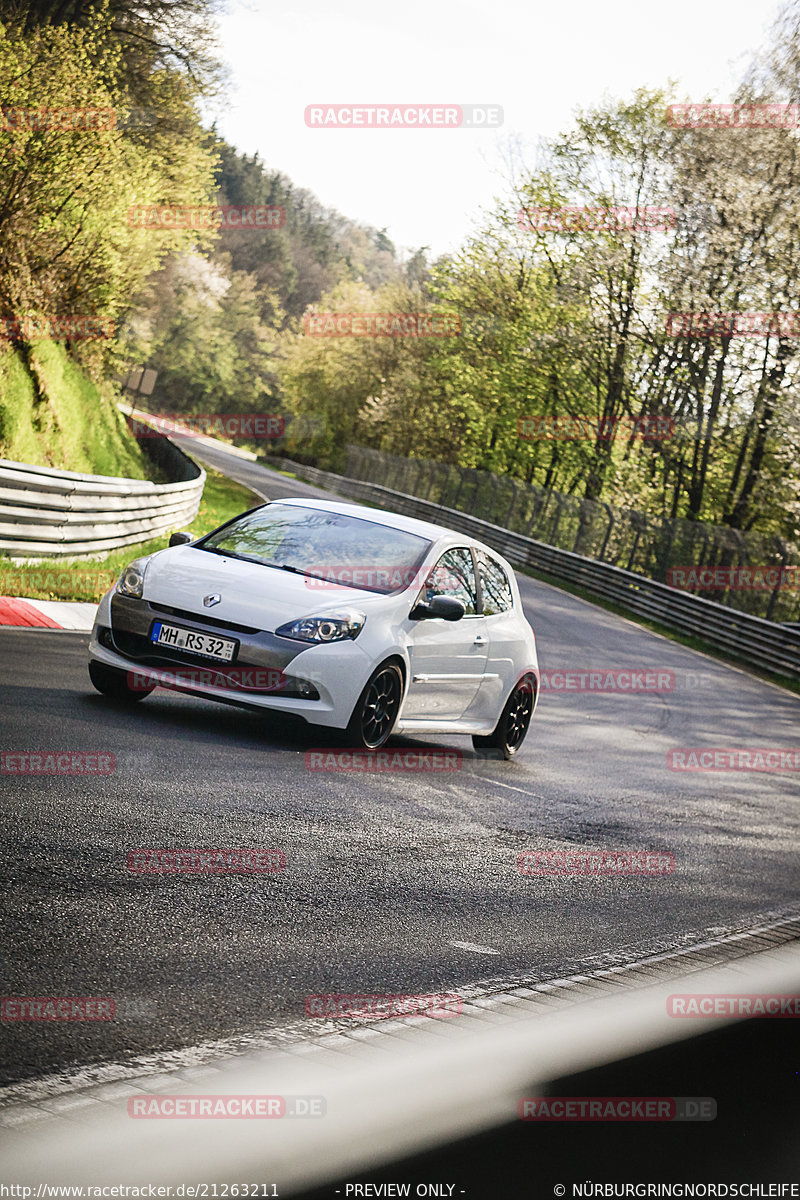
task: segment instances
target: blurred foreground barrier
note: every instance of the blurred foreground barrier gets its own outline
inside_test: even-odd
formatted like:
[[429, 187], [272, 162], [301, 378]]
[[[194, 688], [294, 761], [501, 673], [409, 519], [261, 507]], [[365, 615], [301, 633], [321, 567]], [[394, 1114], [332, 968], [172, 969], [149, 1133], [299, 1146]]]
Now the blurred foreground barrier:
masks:
[[[88, 1093], [77, 1090], [0, 1113], [0, 1151], [6, 1182], [33, 1188], [28, 1196], [47, 1198], [47, 1185], [144, 1185], [146, 1197], [148, 1183], [180, 1189], [171, 1196], [226, 1197], [291, 1195], [510, 1125], [517, 1128], [525, 1097], [575, 1094], [563, 1090], [565, 1078], [660, 1049], [671, 1055], [686, 1038], [701, 1044], [706, 1034], [717, 1038], [746, 1017], [728, 1014], [713, 1019], [674, 1019], [672, 997], [687, 992], [707, 995], [800, 992], [800, 953], [796, 940], [703, 969], [671, 974], [667, 954], [645, 960], [632, 987], [621, 986], [623, 967], [603, 972], [609, 986], [584, 987], [568, 1005], [528, 1013], [526, 996], [511, 992], [497, 997], [495, 1011], [464, 1005], [472, 1020], [429, 1021], [418, 1016], [412, 1026], [387, 1022], [385, 1031], [371, 1029], [363, 1040], [321, 1036], [318, 1042], [287, 1042], [170, 1075], [131, 1065], [127, 1076]], [[637, 1096], [690, 1096], [686, 1091], [663, 1093], [661, 1086], [683, 1087], [689, 1080], [668, 1076], [663, 1059], [658, 1073], [637, 1082]], [[714, 1120], [712, 1078], [692, 1079], [699, 1109], [682, 1120]], [[471, 1190], [425, 1192], [437, 1196], [564, 1196], [556, 1190]], [[795, 1067], [788, 1044], [771, 1069]], [[349, 1191], [339, 1184], [338, 1195], [401, 1195], [409, 1192]], [[795, 1020], [753, 1022], [782, 1029], [787, 1040]], [[103, 1066], [83, 1068], [102, 1081]], [[547, 1161], [536, 1160], [537, 1174], [547, 1169]], [[451, 1180], [459, 1154], [448, 1162]], [[760, 1062], [760, 1076], [766, 1082], [767, 1064]], [[745, 1115], [752, 1126], [752, 1105]]]

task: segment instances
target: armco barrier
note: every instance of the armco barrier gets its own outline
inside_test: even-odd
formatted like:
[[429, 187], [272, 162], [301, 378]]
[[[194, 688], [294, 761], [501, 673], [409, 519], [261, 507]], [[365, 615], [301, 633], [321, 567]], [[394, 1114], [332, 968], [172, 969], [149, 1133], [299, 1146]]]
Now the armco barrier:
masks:
[[718, 649], [762, 670], [800, 680], [800, 632], [673, 588], [628, 571], [557, 548], [501, 528], [476, 517], [367, 482], [347, 478], [287, 460], [270, 457], [269, 464], [290, 471], [307, 482], [361, 502], [372, 503], [467, 533], [493, 546], [515, 564], [528, 567], [579, 586], [635, 614], [685, 634], [697, 635]]
[[0, 551], [14, 558], [60, 557], [102, 554], [189, 525], [198, 512], [207, 473], [166, 438], [148, 439], [146, 450], [156, 464], [176, 482], [159, 484], [149, 481], [63, 471], [0, 459]]

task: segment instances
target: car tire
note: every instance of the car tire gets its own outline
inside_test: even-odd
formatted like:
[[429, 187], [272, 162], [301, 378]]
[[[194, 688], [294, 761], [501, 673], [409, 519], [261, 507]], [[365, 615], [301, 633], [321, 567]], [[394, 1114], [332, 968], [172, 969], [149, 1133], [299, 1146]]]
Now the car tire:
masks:
[[88, 667], [90, 679], [93, 685], [100, 693], [114, 699], [135, 702], [139, 702], [152, 692], [155, 687], [134, 689], [129, 686], [126, 672], [90, 659]]
[[494, 730], [488, 735], [473, 735], [472, 740], [475, 750], [491, 749], [498, 752], [497, 757], [506, 760], [513, 758], [518, 752], [523, 743], [529, 727], [532, 714], [535, 695], [535, 684], [532, 676], [525, 676], [518, 683], [510, 695]]
[[362, 692], [355, 706], [346, 730], [347, 745], [361, 749], [378, 749], [388, 740], [398, 716], [403, 696], [403, 676], [399, 666], [390, 662], [382, 665], [373, 673]]

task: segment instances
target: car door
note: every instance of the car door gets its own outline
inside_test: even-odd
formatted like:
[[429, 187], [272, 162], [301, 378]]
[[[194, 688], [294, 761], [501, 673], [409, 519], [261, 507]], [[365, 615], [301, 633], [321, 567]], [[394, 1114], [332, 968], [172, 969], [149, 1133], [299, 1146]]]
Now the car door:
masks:
[[453, 622], [438, 618], [410, 621], [408, 648], [411, 666], [411, 676], [401, 718], [415, 719], [456, 720], [465, 712], [475, 698], [482, 681], [487, 659], [487, 644], [484, 619], [477, 614], [478, 598], [474, 561], [469, 547], [456, 547], [445, 552], [432, 569], [417, 599], [428, 600], [437, 595], [453, 596], [465, 604], [466, 614], [461, 620]]
[[505, 569], [494, 557], [476, 547], [475, 554], [478, 565], [482, 613], [488, 653], [480, 699], [480, 711], [482, 715], [498, 717], [506, 696], [518, 676], [520, 655], [524, 648], [521, 637], [520, 624], [521, 615], [515, 607], [513, 591]]

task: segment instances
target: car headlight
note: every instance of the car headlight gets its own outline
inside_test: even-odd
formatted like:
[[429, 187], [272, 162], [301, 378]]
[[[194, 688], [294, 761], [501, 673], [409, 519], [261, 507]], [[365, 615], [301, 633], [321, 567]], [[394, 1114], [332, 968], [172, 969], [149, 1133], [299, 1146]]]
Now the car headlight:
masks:
[[275, 631], [278, 636], [315, 643], [327, 643], [356, 638], [365, 624], [366, 618], [364, 613], [353, 610], [346, 610], [320, 616], [308, 616], [295, 621], [286, 623]]
[[139, 559], [132, 562], [124, 569], [116, 585], [116, 592], [124, 596], [135, 598], [142, 598], [144, 582], [147, 566], [147, 560]]

